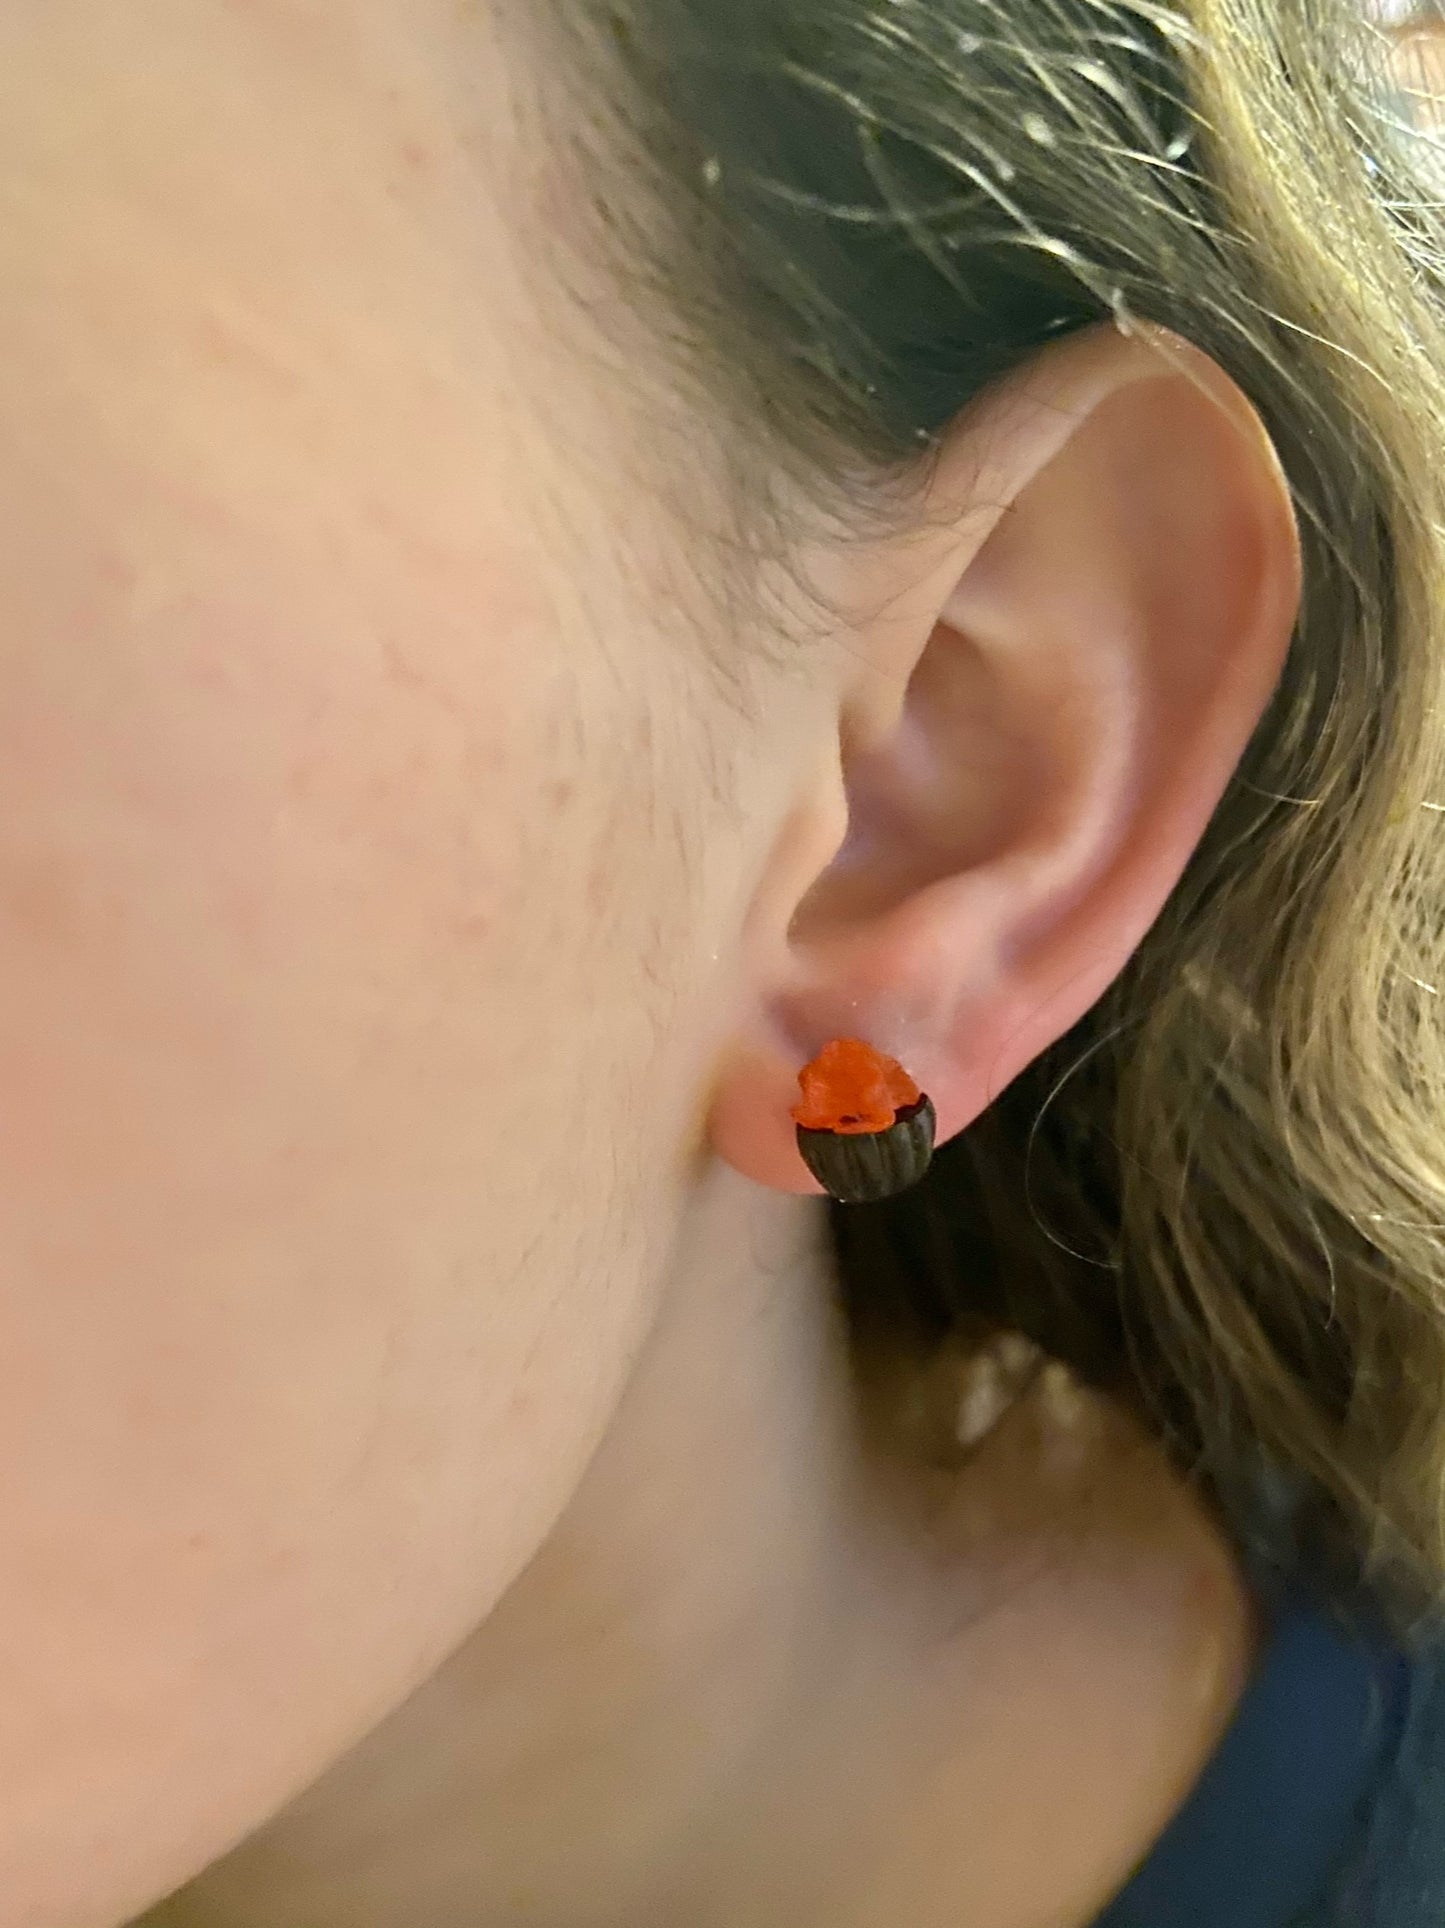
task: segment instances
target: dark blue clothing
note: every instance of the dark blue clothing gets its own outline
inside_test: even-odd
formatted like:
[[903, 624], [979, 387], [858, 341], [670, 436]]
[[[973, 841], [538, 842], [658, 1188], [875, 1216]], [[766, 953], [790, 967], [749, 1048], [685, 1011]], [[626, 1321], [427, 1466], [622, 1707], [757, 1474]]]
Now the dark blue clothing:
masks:
[[1185, 1805], [1094, 1928], [1445, 1928], [1445, 1638], [1409, 1656], [1381, 1633], [1347, 1629], [1326, 1607], [1301, 1588], [1276, 1599], [1251, 1679], [1225, 1737]]
[[1445, 1645], [1443, 1641], [1433, 1652], [1412, 1662], [1402, 1737], [1369, 1804], [1357, 1853], [1320, 1900], [1288, 1928], [1440, 1928], [1445, 1922]]

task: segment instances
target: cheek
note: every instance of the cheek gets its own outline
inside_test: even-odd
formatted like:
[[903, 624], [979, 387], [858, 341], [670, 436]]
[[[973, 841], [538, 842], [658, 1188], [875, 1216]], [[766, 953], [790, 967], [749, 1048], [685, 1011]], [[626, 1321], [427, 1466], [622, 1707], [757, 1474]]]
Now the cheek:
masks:
[[392, 570], [363, 552], [396, 557], [380, 509], [328, 566], [277, 545], [237, 549], [235, 533], [158, 523], [159, 540], [97, 556], [31, 503], [11, 529], [0, 685], [0, 1464], [0, 1892], [62, 1907], [77, 1856], [95, 1893], [148, 1899], [293, 1793], [395, 1703], [485, 1613], [551, 1525], [593, 1447], [644, 1325], [669, 1226], [651, 1166], [687, 1080], [661, 1068], [655, 1117], [633, 1085], [670, 1013], [674, 987], [638, 965], [650, 949], [688, 970], [686, 849], [658, 820], [659, 773], [609, 679], [576, 660], [518, 593], [508, 558]]

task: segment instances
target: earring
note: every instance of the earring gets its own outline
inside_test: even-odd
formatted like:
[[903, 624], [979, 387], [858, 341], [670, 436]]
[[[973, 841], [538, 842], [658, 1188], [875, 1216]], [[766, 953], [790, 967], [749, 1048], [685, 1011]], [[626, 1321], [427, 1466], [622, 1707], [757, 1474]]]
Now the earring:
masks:
[[835, 1199], [850, 1203], [877, 1202], [907, 1189], [922, 1179], [932, 1160], [936, 1129], [935, 1107], [899, 1063], [856, 1037], [833, 1040], [798, 1074], [803, 1099], [791, 1108], [800, 1154], [813, 1175]]

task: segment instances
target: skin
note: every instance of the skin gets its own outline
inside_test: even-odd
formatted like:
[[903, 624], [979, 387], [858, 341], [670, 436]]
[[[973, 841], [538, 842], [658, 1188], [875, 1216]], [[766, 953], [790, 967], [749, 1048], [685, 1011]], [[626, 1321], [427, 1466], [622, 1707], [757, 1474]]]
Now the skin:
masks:
[[634, 379], [615, 382], [551, 301], [533, 199], [567, 206], [519, 100], [520, 53], [487, 9], [369, 0], [350, 7], [25, 1], [0, 16], [0, 1078], [0, 1928], [114, 1928], [174, 1894], [151, 1922], [251, 1928], [647, 1923], [1082, 1928], [1149, 1846], [1219, 1740], [1259, 1634], [1222, 1533], [1123, 1415], [1048, 1380], [946, 1474], [903, 1459], [868, 1422], [829, 1300], [824, 1218], [790, 1135], [797, 1068], [832, 1034], [857, 1031], [904, 1061], [954, 1134], [1115, 977], [1178, 878], [1277, 680], [1299, 599], [1299, 549], [1283, 478], [1256, 417], [1219, 371], [1178, 341], [1101, 329], [1052, 348], [948, 436], [926, 503], [894, 539], [811, 534], [799, 561], [840, 613], [804, 642], [723, 615], [699, 542], [718, 503], [699, 455], [678, 504], [674, 404], [618, 318]]

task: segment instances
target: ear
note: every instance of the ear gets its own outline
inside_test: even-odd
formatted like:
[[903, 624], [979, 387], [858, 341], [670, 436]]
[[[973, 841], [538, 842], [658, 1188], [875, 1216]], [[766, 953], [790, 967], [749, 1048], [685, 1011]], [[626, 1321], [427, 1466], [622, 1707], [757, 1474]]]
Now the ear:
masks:
[[886, 539], [820, 544], [805, 565], [843, 622], [825, 734], [753, 898], [743, 935], [743, 1020], [716, 1085], [710, 1121], [712, 1149], [746, 1175], [786, 1192], [820, 1191], [798, 1154], [791, 1116], [800, 1068], [833, 1036], [858, 1035], [899, 1060], [935, 1102], [940, 1140], [959, 1131], [1104, 993], [1159, 913], [1208, 823], [1278, 682], [1299, 608], [1301, 552], [1287, 481], [1257, 413], [1215, 362], [1166, 330], [1106, 324], [1049, 347], [958, 419], [938, 451], [916, 514]]

